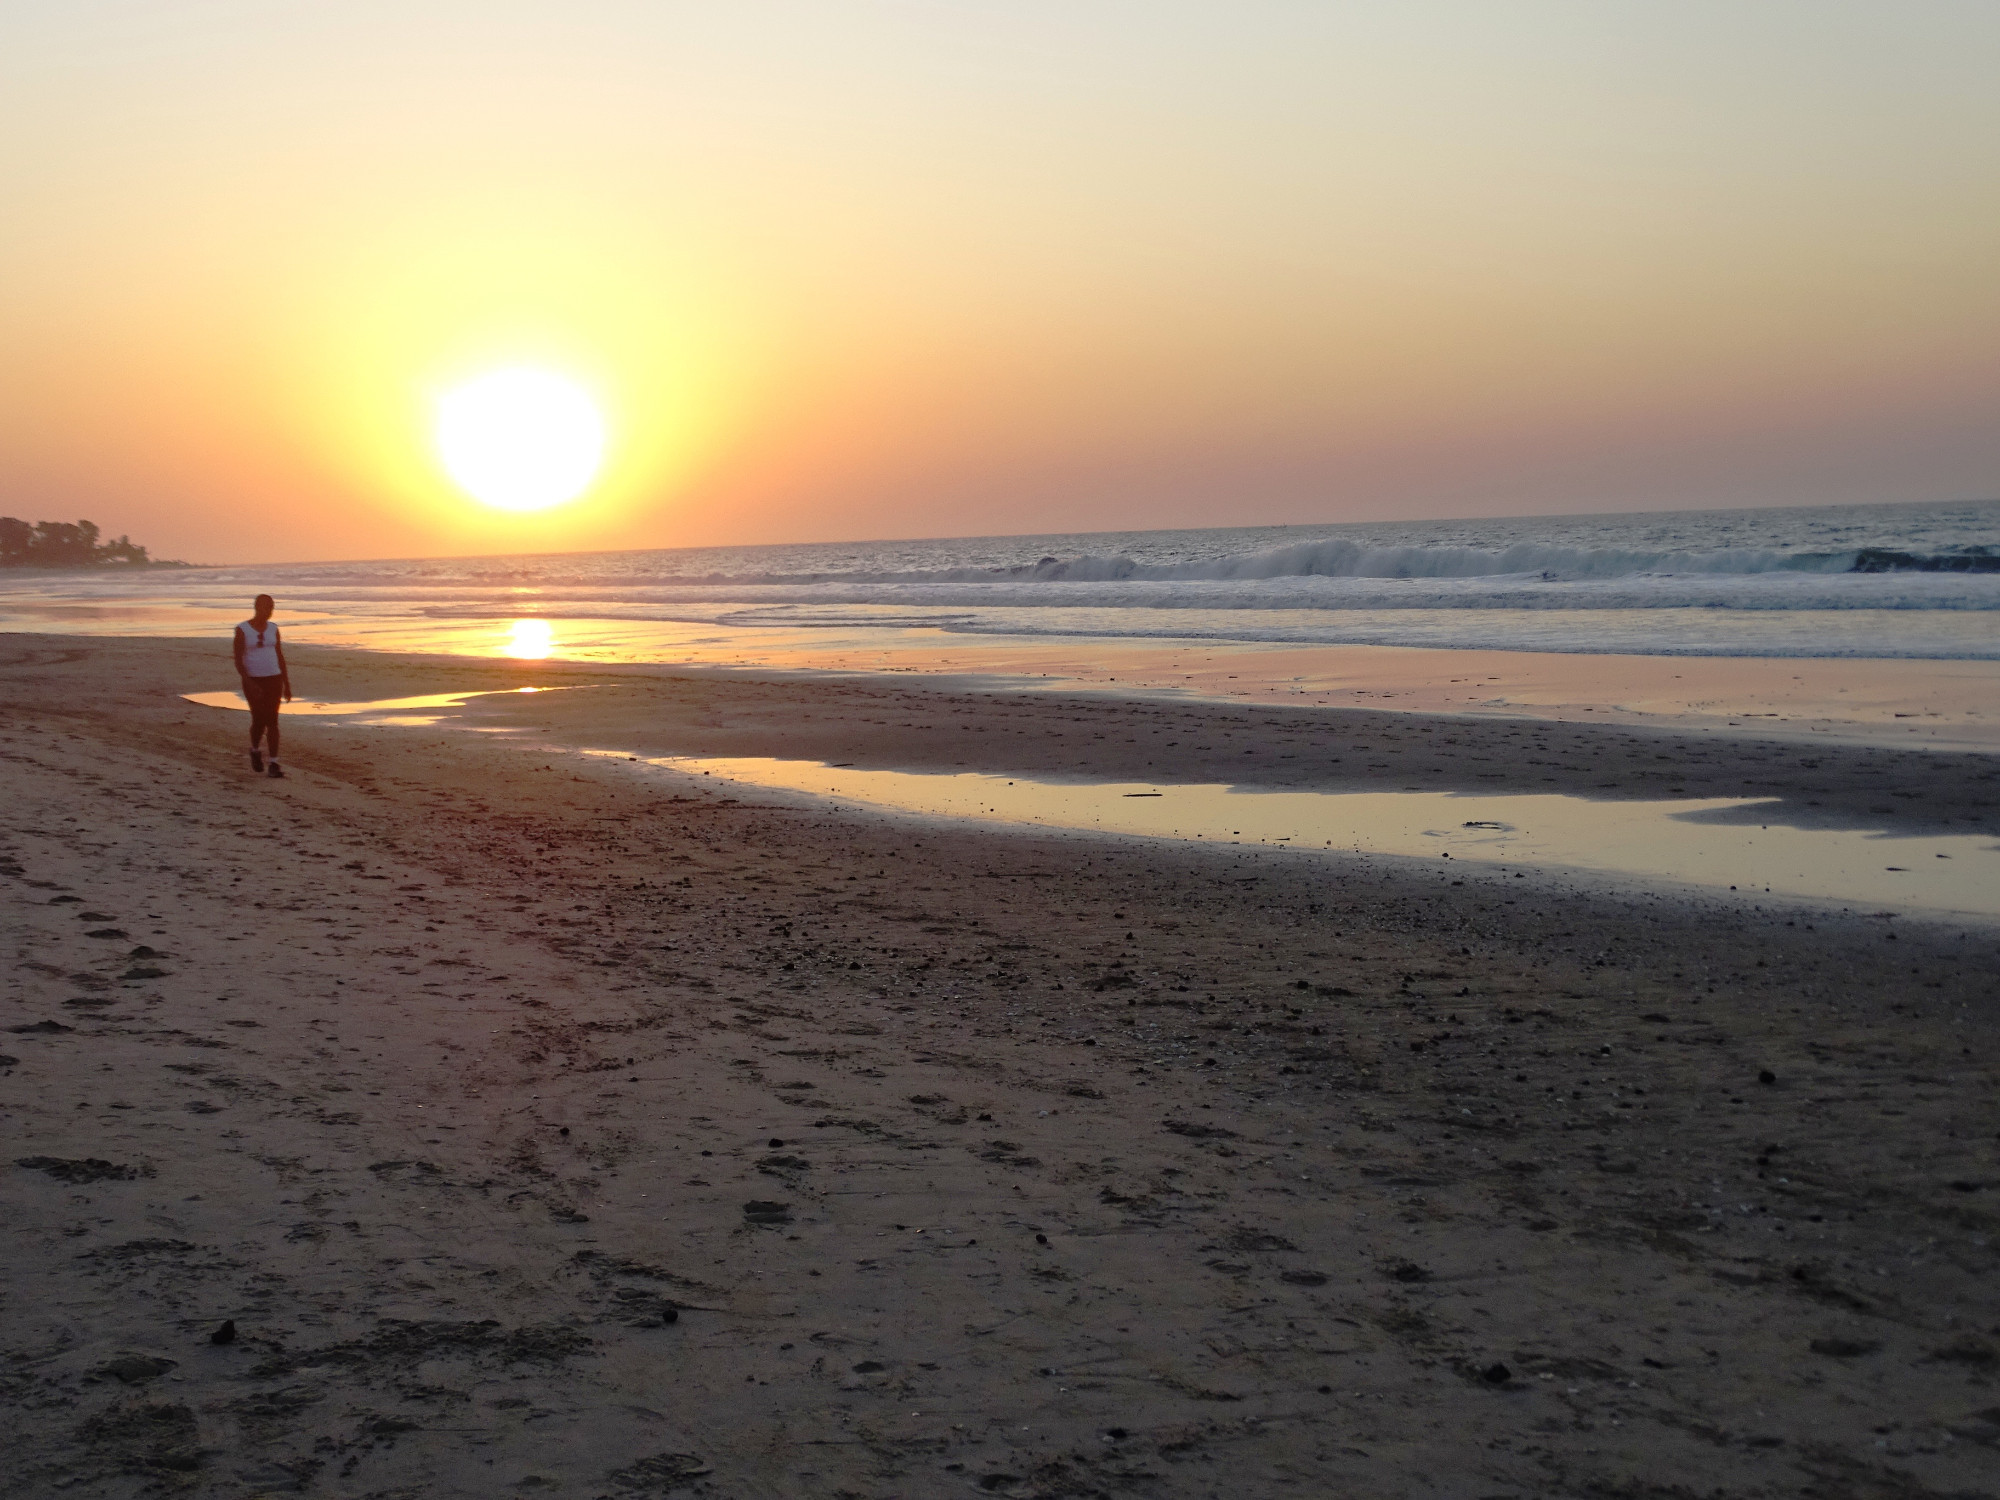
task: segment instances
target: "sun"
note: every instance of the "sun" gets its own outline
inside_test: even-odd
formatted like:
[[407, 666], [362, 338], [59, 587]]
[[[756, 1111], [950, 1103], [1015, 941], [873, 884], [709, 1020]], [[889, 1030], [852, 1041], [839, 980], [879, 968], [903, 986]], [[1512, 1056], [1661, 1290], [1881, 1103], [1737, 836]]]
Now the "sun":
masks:
[[606, 443], [606, 423], [583, 387], [559, 374], [527, 366], [491, 371], [450, 390], [437, 401], [434, 435], [438, 455], [451, 478], [471, 497], [493, 508], [519, 512], [539, 511], [571, 501], [587, 490], [601, 469]]

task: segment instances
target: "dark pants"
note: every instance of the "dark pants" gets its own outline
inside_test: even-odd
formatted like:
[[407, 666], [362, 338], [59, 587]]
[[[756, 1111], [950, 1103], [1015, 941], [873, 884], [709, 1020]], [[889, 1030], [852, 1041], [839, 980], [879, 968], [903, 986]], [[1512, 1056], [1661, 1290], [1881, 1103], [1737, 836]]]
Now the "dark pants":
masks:
[[283, 676], [247, 677], [242, 679], [244, 694], [251, 713], [250, 743], [254, 747], [268, 735], [268, 749], [275, 758], [279, 751], [278, 713], [282, 695]]

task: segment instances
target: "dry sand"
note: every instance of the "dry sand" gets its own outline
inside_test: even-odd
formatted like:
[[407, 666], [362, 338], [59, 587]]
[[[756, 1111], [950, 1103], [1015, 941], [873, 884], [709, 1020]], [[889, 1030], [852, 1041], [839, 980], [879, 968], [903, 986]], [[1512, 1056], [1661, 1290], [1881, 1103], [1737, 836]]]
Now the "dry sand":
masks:
[[931, 687], [297, 653], [300, 690], [349, 701], [533, 681], [591, 689], [479, 704], [491, 733], [291, 720], [285, 782], [252, 779], [238, 747], [244, 722], [176, 697], [232, 684], [216, 647], [0, 637], [1, 895], [13, 955], [0, 1007], [7, 1275], [0, 1352], [16, 1440], [0, 1495], [426, 1496], [1977, 1496], [2000, 1489], [1996, 933], [1906, 920], [1839, 918], [1474, 876], [1459, 888], [1394, 863], [955, 828], [725, 800], [554, 749], [566, 744], [1207, 780], [1589, 788], [1604, 796], [1756, 785], [1815, 817], [1993, 818], [1993, 759], [1787, 748], [1555, 725], [981, 694]]

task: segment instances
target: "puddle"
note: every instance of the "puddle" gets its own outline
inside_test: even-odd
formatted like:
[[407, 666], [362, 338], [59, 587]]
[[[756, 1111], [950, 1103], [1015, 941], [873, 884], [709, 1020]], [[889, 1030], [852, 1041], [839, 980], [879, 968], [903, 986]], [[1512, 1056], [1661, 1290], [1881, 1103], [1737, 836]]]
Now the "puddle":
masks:
[[845, 768], [795, 760], [658, 758], [647, 764], [758, 788], [809, 794], [835, 803], [919, 815], [1187, 840], [1423, 857], [1437, 860], [1445, 875], [1466, 864], [1504, 873], [1558, 867], [1633, 880], [1690, 884], [1748, 896], [1768, 894], [1869, 909], [1926, 909], [2000, 919], [2000, 841], [1989, 835], [1896, 835], [1754, 824], [1757, 799], [1602, 801], [1554, 795], [1284, 791], [1211, 785], [1050, 782], [964, 773], [932, 774]]
[[[437, 716], [413, 711], [460, 708], [474, 698], [562, 690], [530, 687], [501, 690], [476, 690], [357, 702], [338, 702], [299, 698], [282, 706], [283, 715], [328, 716], [355, 716], [358, 723], [369, 725], [427, 727], [440, 722]], [[182, 694], [184, 700], [202, 706], [247, 712], [247, 704], [239, 690]]]

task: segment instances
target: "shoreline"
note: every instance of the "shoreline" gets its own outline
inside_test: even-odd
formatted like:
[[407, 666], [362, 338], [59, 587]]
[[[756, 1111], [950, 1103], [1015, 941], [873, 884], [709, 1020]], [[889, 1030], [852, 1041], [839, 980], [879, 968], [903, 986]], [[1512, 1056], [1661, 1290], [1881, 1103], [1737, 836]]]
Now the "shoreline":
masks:
[[[532, 656], [583, 666], [722, 671], [796, 678], [916, 678], [969, 688], [1072, 692], [1179, 702], [1257, 703], [1600, 725], [1809, 744], [1876, 744], [1951, 751], [2000, 752], [2000, 660], [1966, 657], [1758, 656], [1445, 648], [1416, 645], [1296, 645], [1273, 641], [1073, 635], [1003, 635], [912, 626], [795, 626], [523, 616], [347, 618], [307, 611], [291, 627], [290, 647], [480, 661], [525, 659], [509, 639], [518, 617], [542, 627]], [[0, 639], [142, 639], [183, 642], [227, 634], [235, 611], [118, 604], [72, 607], [59, 626], [89, 616], [99, 628], [79, 637], [14, 629]], [[181, 622], [206, 631], [201, 636], [160, 636], [160, 627]]]
[[[38, 1418], [0, 1494], [125, 1494], [150, 1476], [199, 1473], [206, 1494], [388, 1493], [1067, 1494], [1145, 1486], [1154, 1495], [1643, 1493], [1663, 1470], [1692, 1491], [1976, 1492], [1991, 1460], [2000, 1013], [1992, 937], [1925, 922], [1732, 910], [1672, 897], [1448, 886], [1363, 862], [888, 822], [656, 784], [534, 748], [597, 725], [698, 749], [936, 765], [1122, 767], [1193, 775], [1246, 762], [1271, 786], [1332, 777], [1604, 777], [1608, 746], [1635, 783], [1659, 740], [1632, 731], [1370, 714], [343, 653], [297, 649], [299, 687], [343, 702], [595, 680], [602, 689], [468, 704], [489, 731], [288, 720], [285, 782], [249, 777], [238, 722], [176, 695], [234, 684], [213, 643], [0, 639], [1, 906], [18, 955], [1, 1025], [0, 1112], [28, 1165], [2, 1167], [11, 1261], [37, 1295], [0, 1304], [0, 1349]], [[1911, 821], [1959, 819], [1989, 759], [1854, 747], [1810, 770], [1841, 816], [1893, 785]], [[1762, 777], [1811, 796], [1796, 753], [1702, 737], [1715, 785]], [[1330, 765], [1295, 747], [1335, 730], [1381, 765]]]

